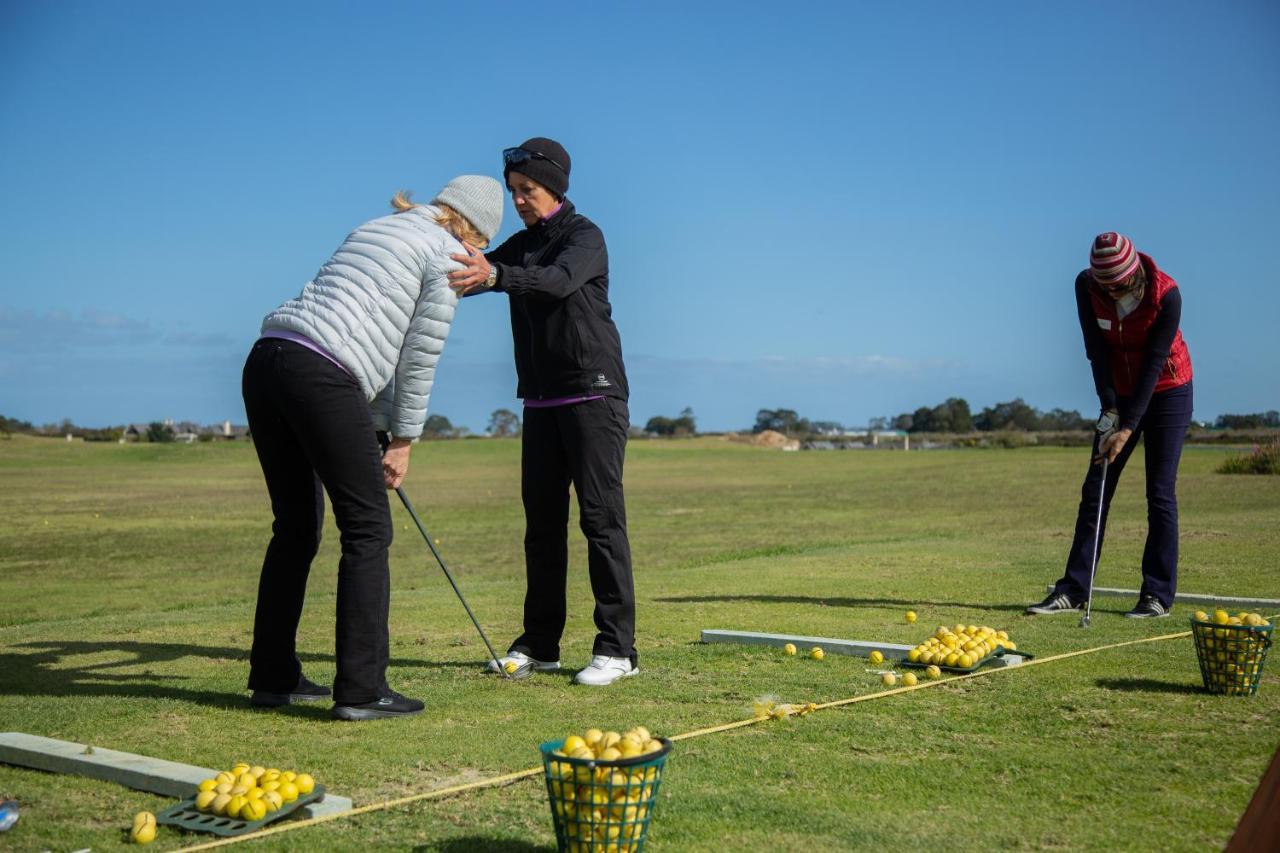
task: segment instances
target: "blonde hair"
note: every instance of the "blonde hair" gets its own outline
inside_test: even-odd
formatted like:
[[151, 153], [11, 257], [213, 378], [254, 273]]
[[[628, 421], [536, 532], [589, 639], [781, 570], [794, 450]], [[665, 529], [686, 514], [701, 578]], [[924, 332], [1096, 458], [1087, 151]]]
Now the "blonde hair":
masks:
[[[489, 241], [469, 220], [455, 209], [443, 203], [435, 203], [439, 211], [435, 217], [436, 223], [460, 240], [464, 241], [478, 248], [485, 248]], [[390, 203], [397, 213], [403, 212], [422, 206], [411, 201], [411, 191], [401, 190], [394, 195]]]

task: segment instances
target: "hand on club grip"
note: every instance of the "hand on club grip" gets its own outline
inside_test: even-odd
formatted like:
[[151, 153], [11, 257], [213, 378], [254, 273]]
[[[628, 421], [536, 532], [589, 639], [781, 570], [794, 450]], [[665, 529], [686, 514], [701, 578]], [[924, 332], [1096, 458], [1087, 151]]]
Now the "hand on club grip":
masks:
[[407, 439], [396, 438], [391, 440], [383, 455], [383, 470], [386, 489], [397, 489], [403, 482], [409, 465], [411, 442]]
[[1100, 443], [1098, 453], [1094, 460], [1094, 464], [1100, 464], [1104, 457], [1110, 462], [1114, 462], [1132, 435], [1132, 429], [1123, 428], [1115, 430]]

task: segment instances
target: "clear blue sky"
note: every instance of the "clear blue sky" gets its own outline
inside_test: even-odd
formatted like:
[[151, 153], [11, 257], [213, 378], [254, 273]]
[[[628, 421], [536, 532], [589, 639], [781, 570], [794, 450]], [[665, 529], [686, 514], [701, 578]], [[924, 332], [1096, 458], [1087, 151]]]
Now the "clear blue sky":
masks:
[[[5, 1], [0, 13], [0, 413], [40, 423], [69, 417], [88, 426], [172, 418], [244, 422], [238, 372], [264, 313], [294, 295], [354, 226], [384, 212], [395, 189], [412, 187], [424, 201], [455, 173], [500, 174], [499, 150], [536, 134], [559, 138], [575, 158], [570, 198], [602, 226], [610, 246], [613, 302], [631, 378], [633, 423], [693, 406], [703, 429], [745, 428], [760, 408], [794, 408], [807, 417], [856, 424], [960, 395], [977, 408], [1019, 396], [1038, 407], [1097, 411], [1071, 291], [1095, 232], [1120, 229], [1181, 283], [1185, 332], [1196, 370], [1196, 417], [1280, 408], [1276, 344], [1280, 307], [1280, 3], [1163, 3], [193, 3]], [[495, 408], [516, 406], [505, 297], [469, 299], [460, 310], [438, 374], [431, 410], [480, 431]], [[508, 202], [503, 237], [520, 226]]]

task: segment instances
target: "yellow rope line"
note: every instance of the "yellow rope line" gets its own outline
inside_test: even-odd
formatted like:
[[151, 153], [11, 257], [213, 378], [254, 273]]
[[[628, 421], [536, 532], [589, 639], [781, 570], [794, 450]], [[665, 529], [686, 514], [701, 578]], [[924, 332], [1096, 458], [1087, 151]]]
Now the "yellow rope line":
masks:
[[[337, 820], [423, 801], [443, 798], [470, 791], [499, 786], [542, 775], [543, 767], [537, 767], [464, 784], [438, 789], [354, 808], [348, 811], [283, 823], [248, 834], [223, 838], [181, 849], [188, 851], [206, 850], [257, 839]], [[1022, 670], [1027, 667], [1129, 646], [1187, 637], [1191, 635], [1190, 630], [1153, 637], [1132, 640], [1027, 660], [1020, 665], [980, 670], [935, 681], [926, 681], [913, 686], [905, 686], [816, 705], [814, 710], [821, 710], [884, 698], [913, 691], [938, 687], [965, 680]], [[760, 716], [710, 727], [672, 736], [669, 740], [678, 741], [728, 731], [768, 721], [772, 717]], [[801, 714], [800, 705], [785, 712], [789, 715]]]

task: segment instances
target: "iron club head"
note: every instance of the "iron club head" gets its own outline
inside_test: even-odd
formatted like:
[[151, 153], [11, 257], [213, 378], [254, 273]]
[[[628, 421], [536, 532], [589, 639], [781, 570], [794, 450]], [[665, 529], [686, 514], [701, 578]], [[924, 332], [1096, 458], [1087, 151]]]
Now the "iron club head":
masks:
[[1090, 625], [1090, 618], [1088, 614], [1086, 614], [1081, 617], [1080, 624], [1080, 628], [1088, 628]]

